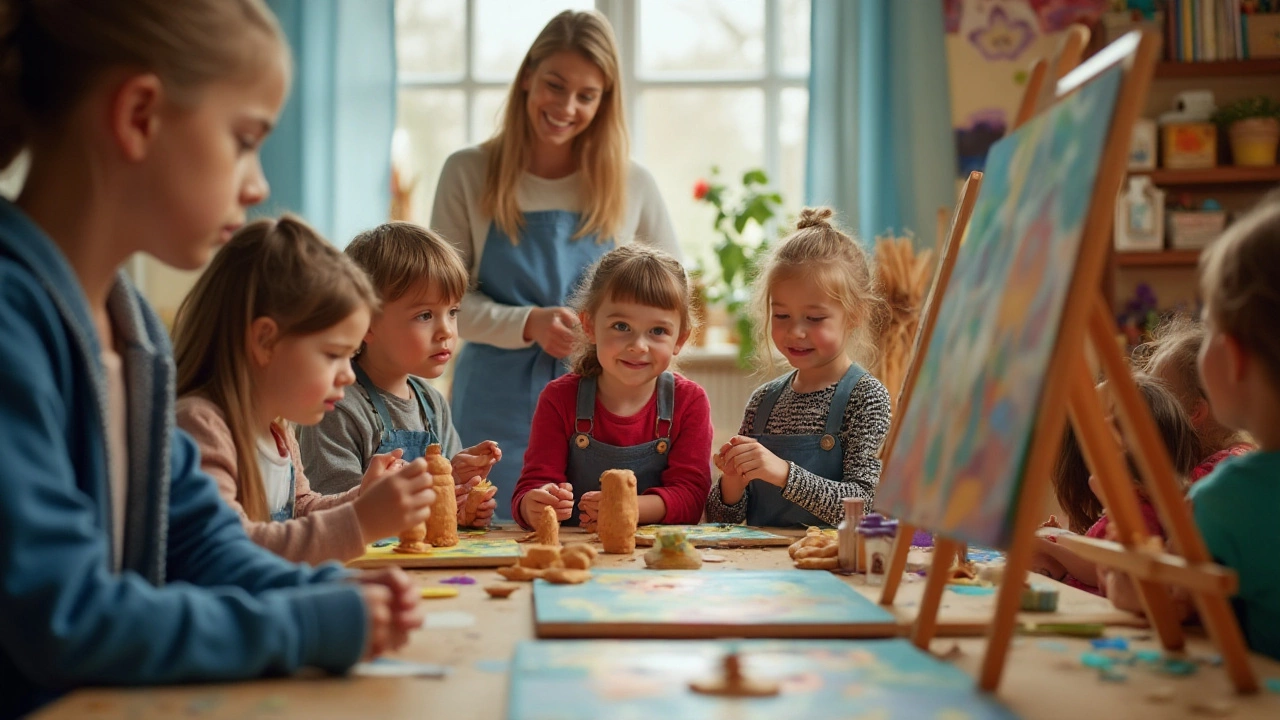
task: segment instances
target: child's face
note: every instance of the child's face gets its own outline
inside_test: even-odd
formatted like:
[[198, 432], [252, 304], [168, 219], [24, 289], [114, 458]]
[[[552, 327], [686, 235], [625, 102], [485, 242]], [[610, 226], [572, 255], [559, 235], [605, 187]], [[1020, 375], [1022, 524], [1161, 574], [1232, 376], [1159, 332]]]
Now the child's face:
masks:
[[523, 88], [527, 93], [526, 108], [529, 122], [538, 143], [547, 146], [565, 146], [589, 127], [599, 108], [605, 85], [603, 73], [595, 64], [576, 51], [564, 50], [545, 58], [523, 81]]
[[1207, 303], [1203, 310], [1202, 319], [1206, 334], [1198, 355], [1198, 365], [1202, 383], [1214, 417], [1219, 423], [1228, 428], [1242, 428], [1240, 414], [1243, 385], [1238, 381], [1239, 347], [1235, 340], [1217, 328]]
[[808, 278], [794, 276], [777, 279], [770, 287], [771, 313], [771, 338], [775, 346], [793, 367], [802, 370], [822, 367], [843, 356], [850, 329], [842, 308], [823, 292]]
[[584, 330], [590, 340], [596, 344], [597, 356], [604, 374], [625, 386], [634, 387], [653, 381], [669, 368], [672, 358], [677, 355], [687, 338], [687, 332], [681, 332], [681, 315], [677, 311], [660, 309], [632, 302], [621, 302], [610, 299], [602, 303], [595, 315], [582, 318]]
[[153, 146], [147, 149], [147, 162], [137, 164], [150, 193], [141, 199], [140, 212], [153, 219], [141, 230], [145, 250], [167, 265], [192, 271], [205, 265], [216, 248], [228, 242], [233, 232], [246, 221], [246, 209], [263, 201], [270, 192], [261, 167], [259, 149], [276, 121], [288, 88], [288, 73], [282, 49], [277, 48], [260, 70], [247, 77], [215, 82], [200, 90], [194, 109], [171, 105], [160, 114]]
[[264, 364], [256, 366], [255, 396], [272, 417], [280, 417], [301, 425], [314, 425], [344, 397], [343, 388], [356, 380], [349, 363], [369, 325], [370, 311], [362, 307], [337, 324], [316, 333], [285, 337], [269, 345]]
[[452, 354], [457, 334], [457, 317], [459, 310], [459, 301], [433, 297], [426, 287], [413, 287], [402, 297], [384, 304], [382, 312], [372, 321], [365, 339], [367, 352], [399, 374], [435, 378], [442, 375]]

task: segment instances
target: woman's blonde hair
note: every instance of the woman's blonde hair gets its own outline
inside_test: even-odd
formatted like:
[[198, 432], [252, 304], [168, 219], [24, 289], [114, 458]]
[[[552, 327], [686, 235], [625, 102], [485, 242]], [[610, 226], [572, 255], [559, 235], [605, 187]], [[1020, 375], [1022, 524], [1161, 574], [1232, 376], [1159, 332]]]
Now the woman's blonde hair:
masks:
[[315, 333], [337, 324], [361, 308], [378, 309], [378, 299], [365, 273], [299, 218], [287, 215], [278, 220], [261, 219], [242, 227], [216, 256], [179, 307], [175, 320], [174, 348], [177, 371], [177, 396], [197, 394], [215, 403], [223, 411], [237, 451], [237, 499], [252, 521], [270, 520], [256, 453], [255, 408], [249, 365], [248, 338], [253, 321], [264, 316], [273, 320], [279, 329], [276, 339]]
[[887, 305], [877, 284], [873, 256], [854, 238], [832, 225], [833, 211], [828, 207], [806, 207], [801, 211], [795, 230], [769, 251], [759, 268], [752, 284], [751, 310], [753, 316], [757, 361], [763, 371], [773, 373], [775, 365], [771, 332], [772, 313], [772, 289], [777, 282], [797, 277], [804, 279], [839, 304], [849, 325], [845, 346], [852, 358], [865, 367], [873, 366], [878, 352], [872, 341], [887, 316]]
[[[692, 290], [690, 279], [679, 261], [665, 252], [635, 243], [614, 248], [589, 269], [578, 289], [570, 300], [570, 306], [591, 320], [605, 301], [628, 302], [677, 312], [680, 316], [678, 339], [686, 338], [694, 331], [696, 322], [691, 308]], [[577, 347], [570, 361], [571, 371], [584, 376], [598, 376], [602, 371], [596, 347], [579, 327]]]
[[1257, 355], [1271, 382], [1280, 390], [1280, 333], [1276, 333], [1276, 320], [1280, 315], [1280, 238], [1280, 191], [1272, 191], [1252, 210], [1234, 223], [1201, 255], [1199, 268], [1202, 296], [1216, 328], [1236, 339], [1250, 353]]
[[486, 180], [481, 200], [482, 210], [515, 242], [524, 222], [517, 200], [519, 182], [532, 158], [534, 137], [526, 106], [529, 93], [523, 87], [541, 62], [559, 51], [574, 51], [597, 66], [605, 78], [598, 110], [591, 124], [573, 140], [573, 149], [581, 177], [581, 186], [586, 194], [581, 223], [574, 238], [595, 234], [600, 241], [613, 238], [620, 228], [626, 208], [626, 183], [629, 165], [629, 143], [622, 96], [619, 55], [613, 32], [607, 20], [595, 11], [563, 11], [548, 22], [530, 47], [509, 90], [501, 127], [484, 145], [488, 152]]
[[264, 52], [286, 47], [278, 22], [263, 0], [0, 0], [0, 170], [8, 166], [37, 133], [57, 133], [66, 115], [107, 69], [123, 65], [156, 73], [166, 85], [166, 91], [184, 104], [192, 101], [194, 93], [211, 81], [253, 71], [262, 61]]
[[386, 223], [356, 236], [345, 251], [369, 276], [383, 302], [393, 302], [423, 284], [434, 298], [447, 302], [459, 302], [467, 290], [469, 279], [468, 272], [455, 248], [433, 231], [413, 223], [397, 221]]

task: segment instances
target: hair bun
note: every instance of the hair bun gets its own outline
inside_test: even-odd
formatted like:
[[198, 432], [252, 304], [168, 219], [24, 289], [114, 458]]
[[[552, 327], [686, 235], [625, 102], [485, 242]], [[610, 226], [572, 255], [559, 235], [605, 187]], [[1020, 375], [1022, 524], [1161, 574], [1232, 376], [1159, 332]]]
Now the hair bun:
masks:
[[824, 207], [806, 207], [801, 210], [797, 224], [797, 230], [800, 230], [817, 226], [830, 227], [830, 220], [834, 214], [832, 208], [823, 206]]

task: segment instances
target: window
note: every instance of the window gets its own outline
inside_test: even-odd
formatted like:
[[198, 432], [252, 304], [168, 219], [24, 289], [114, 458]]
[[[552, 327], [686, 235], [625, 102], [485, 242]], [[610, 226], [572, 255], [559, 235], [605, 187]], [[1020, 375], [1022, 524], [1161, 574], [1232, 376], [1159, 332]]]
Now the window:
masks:
[[547, 20], [562, 10], [596, 7], [608, 17], [618, 37], [633, 156], [654, 174], [686, 251], [692, 257], [707, 257], [714, 240], [711, 208], [692, 199], [692, 185], [718, 164], [724, 177], [733, 182], [748, 168], [763, 167], [786, 200], [787, 211], [796, 212], [802, 201], [808, 104], [809, 0], [397, 0], [397, 45], [400, 87], [398, 129], [392, 152], [414, 186], [412, 210], [415, 221], [428, 222], [438, 174], [448, 153], [488, 138], [496, 127], [508, 87], [529, 45]]

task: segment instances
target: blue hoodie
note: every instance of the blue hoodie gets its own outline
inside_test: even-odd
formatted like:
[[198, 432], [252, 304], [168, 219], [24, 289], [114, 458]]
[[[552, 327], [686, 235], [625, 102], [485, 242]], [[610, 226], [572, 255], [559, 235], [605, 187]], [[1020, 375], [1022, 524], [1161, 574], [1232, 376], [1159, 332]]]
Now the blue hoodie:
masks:
[[108, 309], [120, 342], [128, 395], [129, 481], [121, 572], [114, 571], [107, 455], [107, 383], [88, 302], [68, 262], [51, 240], [16, 206], [0, 198], [0, 689], [0, 719], [22, 714], [78, 686], [150, 684], [243, 679], [291, 672], [306, 665], [341, 672], [357, 661], [365, 643], [364, 603], [355, 585], [337, 581], [344, 573], [336, 564], [315, 569], [287, 562], [249, 541], [236, 514], [220, 498], [214, 482], [202, 472], [193, 439], [174, 427], [174, 367], [167, 332], [122, 273], [111, 292]]

